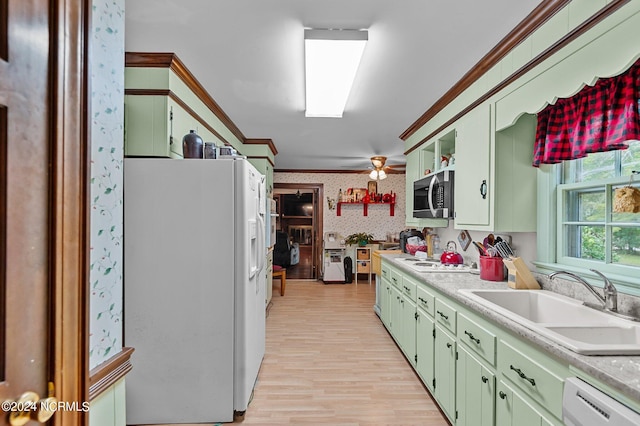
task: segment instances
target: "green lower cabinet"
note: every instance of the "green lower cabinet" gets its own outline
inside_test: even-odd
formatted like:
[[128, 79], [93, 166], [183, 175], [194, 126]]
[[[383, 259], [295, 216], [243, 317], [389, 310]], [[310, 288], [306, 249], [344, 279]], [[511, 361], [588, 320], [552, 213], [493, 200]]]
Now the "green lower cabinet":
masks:
[[559, 425], [563, 424], [556, 421], [552, 421], [551, 417], [547, 417], [539, 408], [536, 408], [535, 403], [530, 402], [527, 397], [521, 394], [501, 380], [497, 384], [496, 405], [496, 426], [536, 426]]
[[389, 305], [390, 305], [390, 331], [392, 335], [400, 347], [402, 347], [403, 336], [402, 319], [402, 308], [400, 303], [402, 296], [399, 290], [395, 286], [391, 285]]
[[416, 370], [423, 382], [432, 394], [434, 393], [434, 347], [435, 339], [434, 332], [435, 328], [434, 321], [430, 316], [424, 313], [421, 309], [417, 309], [416, 342], [416, 356], [417, 354]]
[[380, 314], [382, 322], [389, 331], [390, 328], [390, 301], [391, 285], [387, 279], [381, 278], [380, 297]]
[[456, 342], [455, 338], [448, 334], [440, 325], [436, 324], [435, 331], [434, 365], [435, 371], [435, 390], [434, 395], [440, 406], [452, 423], [455, 423], [456, 361]]
[[416, 304], [405, 296], [402, 296], [400, 301], [401, 305], [402, 329], [402, 348], [406, 356], [410, 363], [415, 369], [416, 365]]
[[493, 426], [495, 419], [495, 374], [477, 359], [461, 345], [459, 345], [456, 369], [456, 425], [475, 426]]

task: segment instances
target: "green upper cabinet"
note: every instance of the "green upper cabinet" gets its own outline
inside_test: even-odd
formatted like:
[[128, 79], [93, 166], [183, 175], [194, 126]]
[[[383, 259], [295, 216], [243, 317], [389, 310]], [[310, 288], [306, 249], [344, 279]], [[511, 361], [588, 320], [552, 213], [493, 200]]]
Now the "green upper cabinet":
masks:
[[124, 148], [126, 156], [183, 158], [182, 137], [194, 130], [205, 143], [211, 142], [219, 146], [231, 146], [240, 154], [246, 156], [260, 172], [266, 176], [268, 191], [273, 188], [273, 169], [277, 152], [271, 139], [247, 139], [237, 127], [175, 55], [170, 53], [134, 53], [126, 52], [125, 57], [125, 132]]
[[525, 114], [512, 126], [498, 132], [493, 132], [492, 119], [493, 115], [489, 104], [482, 104], [459, 120], [456, 157], [455, 194], [455, 228], [460, 229], [505, 232], [534, 232], [536, 228], [536, 170], [532, 165], [533, 149], [536, 127], [536, 120], [535, 116]]
[[125, 156], [169, 157], [178, 158], [183, 158], [182, 143], [182, 138], [193, 130], [202, 138], [203, 142], [212, 142], [219, 146], [225, 145], [224, 141], [215, 133], [196, 119], [177, 102], [167, 96], [143, 95], [125, 95]]
[[[536, 232], [536, 176], [538, 169], [531, 166], [535, 133], [535, 115], [547, 105], [555, 103], [557, 99], [572, 96], [586, 85], [592, 85], [599, 78], [617, 75], [639, 58], [638, 41], [640, 37], [640, 1], [585, 0], [573, 0], [556, 9], [539, 10], [538, 19], [526, 20], [487, 55], [400, 136], [405, 143], [405, 153], [409, 156], [422, 150], [422, 161], [431, 161], [437, 170], [438, 153], [433, 141], [455, 128], [455, 228], [495, 232]], [[407, 177], [407, 191], [412, 180], [420, 176], [424, 169], [419, 153], [414, 161], [416, 174]]]
[[488, 105], [481, 105], [460, 119], [457, 125], [458, 134], [456, 141], [456, 156], [455, 191], [454, 195], [455, 221], [456, 227], [473, 225], [480, 227], [490, 226], [490, 202], [492, 195], [488, 193], [488, 185], [490, 181], [491, 166], [490, 159], [490, 111]]

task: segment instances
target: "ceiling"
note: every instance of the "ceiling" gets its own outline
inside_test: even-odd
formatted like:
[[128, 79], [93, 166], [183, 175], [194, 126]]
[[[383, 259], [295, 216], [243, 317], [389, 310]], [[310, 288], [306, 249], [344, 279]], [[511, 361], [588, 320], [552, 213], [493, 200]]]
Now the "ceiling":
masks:
[[[387, 165], [404, 164], [404, 144], [399, 136], [538, 5], [539, 0], [163, 0], [126, 0], [125, 50], [133, 52], [171, 52], [176, 54], [247, 138], [271, 138], [278, 149], [275, 170], [358, 170], [371, 168], [370, 156], [387, 155]], [[369, 29], [369, 38], [343, 118], [304, 118], [304, 53], [303, 32], [303, 28]]]

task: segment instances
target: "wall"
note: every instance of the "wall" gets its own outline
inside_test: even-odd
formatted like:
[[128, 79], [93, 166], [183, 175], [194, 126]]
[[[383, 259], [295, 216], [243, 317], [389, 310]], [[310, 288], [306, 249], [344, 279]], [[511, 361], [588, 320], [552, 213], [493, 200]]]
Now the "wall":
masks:
[[363, 206], [343, 206], [341, 216], [337, 217], [336, 210], [328, 210], [327, 197], [337, 199], [338, 193], [341, 188], [344, 192], [348, 187], [359, 188], [365, 188], [370, 180], [367, 173], [285, 173], [275, 171], [274, 176], [274, 183], [315, 183], [324, 185], [324, 197], [322, 201], [324, 205], [323, 232], [337, 232], [343, 236], [358, 232], [372, 233], [375, 240], [385, 240], [388, 232], [398, 233], [405, 228], [405, 174], [388, 174], [386, 179], [378, 182], [378, 193], [387, 193], [392, 190], [396, 195], [395, 216], [389, 216], [389, 205], [377, 205], [369, 206], [367, 218], [363, 216]]
[[123, 200], [122, 181], [124, 118], [124, 0], [94, 0], [92, 15], [92, 48], [90, 56], [91, 78], [91, 194], [90, 265], [90, 369], [95, 367], [120, 351], [122, 347], [122, 276]]

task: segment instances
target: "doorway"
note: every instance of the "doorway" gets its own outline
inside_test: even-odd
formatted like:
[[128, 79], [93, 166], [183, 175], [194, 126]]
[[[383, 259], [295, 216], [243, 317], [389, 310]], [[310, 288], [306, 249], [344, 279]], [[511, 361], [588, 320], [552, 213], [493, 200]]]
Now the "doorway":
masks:
[[323, 227], [322, 221], [323, 215], [323, 184], [305, 183], [275, 183], [273, 196], [276, 201], [278, 215], [276, 225], [276, 230], [286, 232], [291, 242], [297, 249], [299, 254], [297, 263], [287, 268], [287, 278], [296, 279], [310, 279], [317, 280], [320, 274]]

